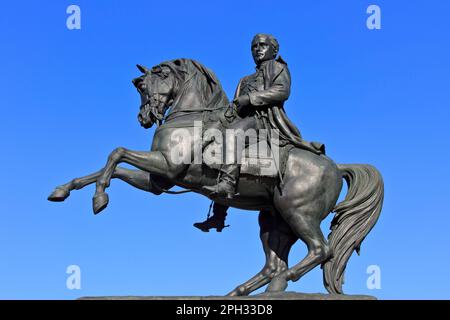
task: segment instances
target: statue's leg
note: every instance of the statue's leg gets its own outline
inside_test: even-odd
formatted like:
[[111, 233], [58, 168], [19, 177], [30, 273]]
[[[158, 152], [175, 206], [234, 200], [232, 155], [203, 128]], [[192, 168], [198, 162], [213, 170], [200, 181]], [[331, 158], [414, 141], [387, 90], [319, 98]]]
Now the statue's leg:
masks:
[[[161, 192], [159, 188], [155, 188], [153, 183], [154, 181], [160, 185], [164, 184], [164, 181], [155, 181], [160, 180], [157, 176], [151, 177], [150, 173], [140, 170], [134, 170], [117, 167], [116, 168], [111, 178], [117, 178], [126, 182], [136, 188], [156, 194], [160, 194]], [[67, 183], [57, 187], [48, 198], [48, 200], [57, 202], [65, 200], [70, 194], [70, 191], [74, 190], [78, 190], [97, 181], [97, 179], [102, 175], [102, 169], [92, 174], [82, 177], [76, 178]], [[164, 188], [171, 187], [165, 185]]]
[[319, 226], [314, 224], [308, 224], [300, 223], [301, 226], [295, 228], [300, 235], [301, 240], [305, 242], [308, 248], [308, 252], [305, 258], [293, 267], [287, 270], [273, 278], [266, 291], [267, 292], [274, 292], [285, 291], [287, 287], [287, 280], [297, 281], [302, 276], [320, 264], [326, 261], [330, 256], [330, 251], [325, 239], [324, 238]]
[[291, 268], [274, 277], [265, 292], [275, 292], [284, 291], [287, 287], [289, 280], [296, 281], [302, 276], [320, 264], [326, 261], [331, 256], [331, 251], [326, 241], [320, 228], [320, 223], [323, 216], [323, 205], [325, 196], [322, 191], [322, 197], [318, 196], [315, 190], [304, 190], [305, 184], [298, 181], [293, 183], [287, 182], [283, 188], [283, 195], [277, 194], [274, 199], [274, 202], [281, 215], [288, 224], [297, 237], [301, 239], [307, 246], [308, 252], [305, 258]]
[[296, 241], [297, 239], [288, 226], [278, 214], [274, 214], [269, 211], [261, 211], [259, 217], [260, 233], [260, 237], [263, 247], [265, 253], [266, 261], [264, 266], [260, 272], [228, 294], [230, 296], [240, 296], [247, 295], [270, 282], [274, 277], [288, 269], [288, 255], [292, 246]]
[[93, 209], [96, 214], [103, 210], [107, 205], [109, 200], [107, 195], [104, 191], [109, 185], [116, 166], [120, 163], [124, 162], [134, 166], [146, 172], [171, 179], [176, 177], [184, 168], [184, 166], [171, 166], [161, 152], [157, 151], [134, 151], [123, 148], [117, 148], [109, 155], [107, 163], [101, 174], [96, 181], [96, 191], [93, 200]]

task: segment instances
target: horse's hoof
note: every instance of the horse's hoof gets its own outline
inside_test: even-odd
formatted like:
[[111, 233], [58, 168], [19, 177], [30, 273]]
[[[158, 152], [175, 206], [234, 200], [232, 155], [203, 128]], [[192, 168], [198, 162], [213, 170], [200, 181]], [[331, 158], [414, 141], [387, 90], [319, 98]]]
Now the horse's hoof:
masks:
[[281, 292], [285, 291], [288, 286], [287, 280], [285, 278], [279, 277], [274, 277], [268, 286], [265, 292], [269, 293], [270, 292]]
[[239, 296], [239, 292], [238, 294], [237, 290], [234, 290], [230, 292], [225, 296], [234, 297], [235, 297]]
[[247, 296], [248, 294], [248, 293], [245, 288], [246, 287], [240, 286], [235, 289], [227, 294], [226, 296], [234, 297], [241, 296]]
[[57, 187], [48, 197], [47, 199], [50, 201], [57, 202], [61, 202], [65, 200], [70, 194], [70, 192], [67, 188], [61, 187]]
[[107, 207], [109, 200], [108, 194], [106, 193], [100, 193], [93, 196], [93, 210], [94, 214], [97, 214]]

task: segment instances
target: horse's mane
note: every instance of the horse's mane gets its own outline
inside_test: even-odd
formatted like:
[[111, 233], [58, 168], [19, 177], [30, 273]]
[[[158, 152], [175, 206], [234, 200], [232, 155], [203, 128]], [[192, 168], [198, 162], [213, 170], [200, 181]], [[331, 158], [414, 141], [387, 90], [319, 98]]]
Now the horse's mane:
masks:
[[220, 84], [216, 76], [213, 72], [198, 61], [192, 59], [180, 58], [181, 59], [176, 59], [160, 63], [159, 66], [166, 66], [171, 69], [174, 73], [178, 75], [187, 74], [191, 74], [194, 72], [199, 72], [205, 76], [210, 83], [215, 84]]
[[202, 96], [202, 100], [206, 102], [213, 96], [217, 94], [220, 95], [220, 99], [218, 99], [217, 103], [228, 104], [228, 100], [219, 81], [213, 71], [212, 71], [199, 62], [192, 59], [181, 58], [163, 62], [153, 68], [160, 68], [167, 67], [173, 72], [183, 87], [180, 91], [186, 91], [195, 90]]

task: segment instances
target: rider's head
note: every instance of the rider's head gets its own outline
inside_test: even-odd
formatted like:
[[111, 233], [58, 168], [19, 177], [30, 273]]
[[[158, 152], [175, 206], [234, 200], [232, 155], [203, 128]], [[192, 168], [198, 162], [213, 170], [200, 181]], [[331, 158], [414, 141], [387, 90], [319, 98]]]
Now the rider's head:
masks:
[[251, 49], [254, 61], [258, 65], [265, 61], [275, 59], [277, 55], [279, 50], [279, 46], [278, 42], [272, 35], [266, 34], [256, 34], [253, 39], [251, 45]]

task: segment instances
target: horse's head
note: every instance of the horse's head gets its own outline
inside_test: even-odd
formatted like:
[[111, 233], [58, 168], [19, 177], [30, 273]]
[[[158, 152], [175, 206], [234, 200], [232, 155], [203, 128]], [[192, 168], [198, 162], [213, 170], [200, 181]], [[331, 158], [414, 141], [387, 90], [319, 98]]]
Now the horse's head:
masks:
[[219, 82], [213, 72], [208, 69], [198, 62], [190, 59], [178, 59], [170, 61], [164, 62], [150, 69], [137, 64], [138, 69], [144, 74], [132, 81], [134, 85], [137, 89], [141, 97], [140, 111], [138, 115], [138, 119], [141, 125], [145, 128], [150, 128], [154, 123], [161, 124], [168, 107], [172, 105], [172, 112], [197, 110], [203, 108], [210, 109], [220, 106], [228, 105], [228, 100]]
[[161, 64], [149, 69], [141, 65], [137, 65], [138, 69], [144, 74], [132, 81], [140, 94], [141, 100], [140, 110], [138, 116], [139, 123], [146, 129], [151, 127], [154, 123], [161, 124], [165, 113], [168, 107], [172, 104], [174, 96], [174, 89], [176, 85], [176, 75], [172, 68], [166, 64]]

